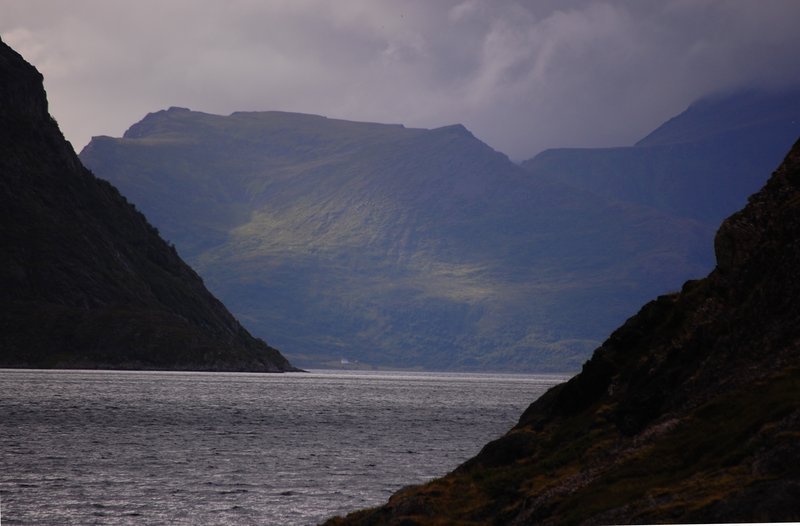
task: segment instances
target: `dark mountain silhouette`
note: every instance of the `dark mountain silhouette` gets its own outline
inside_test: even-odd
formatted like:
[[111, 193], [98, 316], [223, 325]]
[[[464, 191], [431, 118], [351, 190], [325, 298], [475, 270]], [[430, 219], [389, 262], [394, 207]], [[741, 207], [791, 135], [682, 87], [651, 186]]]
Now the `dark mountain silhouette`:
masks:
[[293, 369], [279, 352], [251, 336], [205, 288], [201, 280], [147, 222], [109, 183], [97, 179], [85, 169], [49, 114], [41, 75], [12, 49], [0, 41], [0, 366], [177, 369], [260, 371], [284, 371]]
[[798, 141], [764, 188], [750, 198], [746, 207], [723, 222], [715, 238], [716, 267], [706, 279], [687, 282], [679, 293], [664, 295], [646, 305], [608, 338], [573, 379], [548, 391], [525, 411], [516, 427], [446, 477], [421, 486], [407, 488], [394, 495], [385, 506], [329, 521], [330, 525], [599, 524], [800, 521], [800, 283], [800, 145]]
[[639, 304], [709, 270], [714, 259], [704, 242], [714, 231], [693, 219], [675, 218], [650, 207], [605, 199], [550, 178], [532, 176], [458, 125], [430, 130], [391, 125], [349, 122], [310, 115], [276, 112], [237, 113], [221, 116], [175, 108], [150, 114], [129, 129], [123, 138], [95, 137], [80, 156], [98, 176], [110, 180], [144, 212], [205, 279], [211, 289], [257, 334], [266, 334], [300, 366], [338, 363], [341, 358], [373, 365], [443, 369], [576, 371], [592, 349]]

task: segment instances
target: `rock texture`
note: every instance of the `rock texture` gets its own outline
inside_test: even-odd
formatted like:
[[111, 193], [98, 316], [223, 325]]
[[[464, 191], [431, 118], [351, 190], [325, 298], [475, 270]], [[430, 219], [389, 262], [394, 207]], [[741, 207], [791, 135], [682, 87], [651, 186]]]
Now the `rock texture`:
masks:
[[0, 367], [85, 367], [259, 371], [285, 371], [293, 368], [279, 352], [251, 336], [207, 290], [199, 278], [134, 207], [109, 183], [99, 180], [85, 169], [49, 114], [41, 75], [12, 49], [0, 41]]
[[507, 435], [485, 446], [480, 454], [440, 480], [399, 491], [385, 506], [329, 521], [329, 525], [518, 524], [596, 524], [799, 521], [800, 513], [800, 274], [800, 141], [761, 191], [752, 196], [744, 209], [727, 219], [718, 231], [715, 244], [718, 265], [706, 279], [687, 282], [679, 293], [662, 296], [646, 305], [608, 338], [573, 379], [556, 387], [534, 402]]

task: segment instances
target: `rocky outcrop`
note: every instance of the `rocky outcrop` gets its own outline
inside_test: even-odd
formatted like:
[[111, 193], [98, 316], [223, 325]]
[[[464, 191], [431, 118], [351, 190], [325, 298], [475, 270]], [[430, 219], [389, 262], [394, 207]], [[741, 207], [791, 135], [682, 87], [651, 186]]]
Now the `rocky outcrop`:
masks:
[[549, 391], [526, 410], [516, 427], [445, 478], [398, 492], [385, 506], [333, 520], [329, 524], [567, 524], [800, 521], [800, 307], [800, 141], [761, 191], [751, 197], [747, 206], [724, 222], [716, 238], [718, 265], [706, 279], [686, 283], [679, 293], [663, 296], [646, 305], [608, 338], [573, 379]]
[[41, 75], [13, 50], [0, 41], [0, 367], [89, 367], [266, 371], [285, 371], [293, 368], [279, 352], [251, 336], [206, 289], [197, 274], [182, 261], [175, 250], [113, 186], [98, 179], [85, 169], [49, 114]]

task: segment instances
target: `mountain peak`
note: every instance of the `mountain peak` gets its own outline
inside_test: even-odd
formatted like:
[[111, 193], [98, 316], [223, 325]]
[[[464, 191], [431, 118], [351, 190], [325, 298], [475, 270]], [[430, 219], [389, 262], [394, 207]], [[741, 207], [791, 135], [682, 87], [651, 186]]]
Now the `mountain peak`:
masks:
[[50, 119], [46, 95], [43, 86], [43, 77], [35, 68], [24, 60], [21, 55], [0, 40], [0, 103], [0, 117], [7, 121], [12, 120], [18, 125], [25, 125], [26, 123]]
[[693, 102], [686, 110], [660, 126], [634, 145], [638, 147], [678, 144], [708, 140], [723, 134], [735, 134], [752, 127], [759, 127], [763, 133], [770, 133], [770, 138], [777, 133], [793, 135], [797, 137], [800, 133], [800, 87], [773, 91], [749, 89], [710, 95]]
[[448, 125], [433, 129], [435, 130], [448, 131], [452, 131], [462, 133], [471, 134], [467, 128], [461, 123], [457, 123], [455, 124]]
[[186, 118], [191, 118], [196, 115], [206, 115], [200, 112], [196, 112], [184, 107], [171, 106], [167, 109], [149, 113], [141, 120], [128, 128], [123, 134], [123, 138], [128, 139], [136, 139], [146, 137], [157, 133], [170, 126], [171, 124]]
[[437, 128], [430, 130], [435, 133], [443, 133], [448, 134], [459, 135], [474, 138], [474, 135], [462, 124], [458, 123], [456, 124], [448, 125]]
[[700, 221], [715, 229], [724, 218], [743, 206], [747, 198], [763, 185], [766, 173], [780, 162], [800, 134], [800, 89], [777, 92], [745, 91], [704, 98], [690, 105], [688, 109], [666, 122], [632, 147], [548, 150], [523, 163], [524, 168], [541, 176], [550, 176], [579, 188], [593, 192], [603, 197], [636, 203]]

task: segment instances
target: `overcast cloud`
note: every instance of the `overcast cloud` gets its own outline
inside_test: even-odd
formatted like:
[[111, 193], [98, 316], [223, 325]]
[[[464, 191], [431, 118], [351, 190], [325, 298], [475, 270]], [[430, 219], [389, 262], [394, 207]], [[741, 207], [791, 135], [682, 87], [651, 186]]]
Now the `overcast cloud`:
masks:
[[175, 105], [224, 115], [237, 110], [284, 110], [318, 114], [344, 119], [398, 123], [418, 127], [435, 127], [462, 122], [479, 138], [519, 161], [548, 147], [630, 145], [703, 94], [745, 87], [781, 87], [800, 84], [799, 0], [534, 1], [512, 0], [230, 0], [223, 2], [144, 0], [123, 3], [104, 0], [0, 0], [0, 36], [43, 73], [52, 113], [78, 151], [94, 135], [118, 135], [149, 112]]

